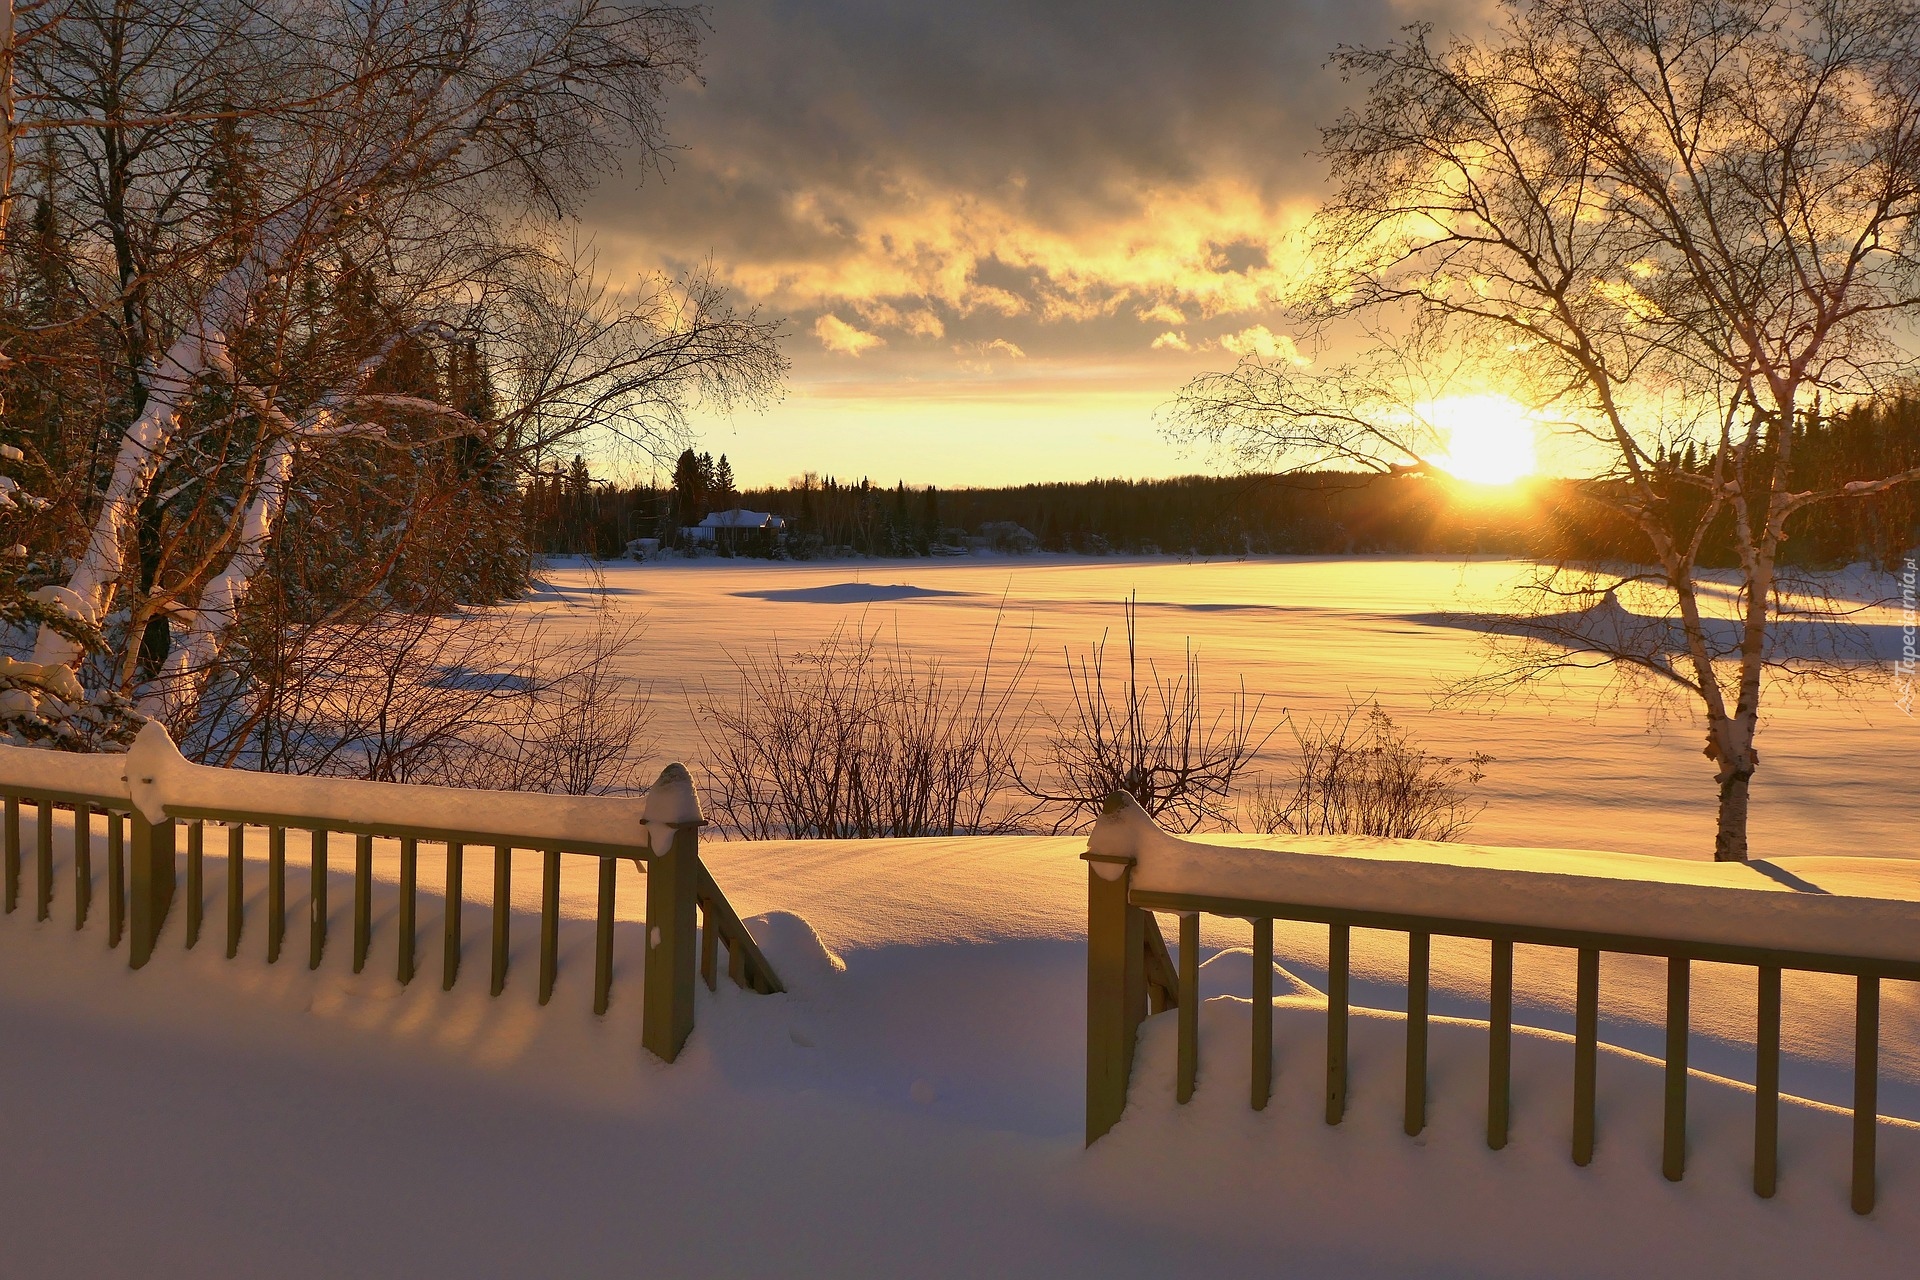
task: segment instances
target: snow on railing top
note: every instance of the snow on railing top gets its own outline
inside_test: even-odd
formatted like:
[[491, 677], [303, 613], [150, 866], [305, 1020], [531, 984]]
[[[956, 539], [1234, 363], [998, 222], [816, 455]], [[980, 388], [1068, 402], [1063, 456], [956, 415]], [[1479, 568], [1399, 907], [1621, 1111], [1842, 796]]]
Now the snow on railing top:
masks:
[[670, 764], [644, 797], [550, 795], [271, 774], [199, 765], [184, 759], [160, 722], [148, 722], [126, 755], [89, 755], [0, 746], [0, 791], [28, 794], [78, 795], [104, 801], [123, 801], [154, 823], [170, 817], [236, 815], [300, 825], [467, 834], [539, 847], [590, 849], [653, 849], [656, 828], [663, 849], [674, 826], [701, 822], [697, 793], [685, 768]]
[[1920, 859], [1803, 855], [1743, 863], [1719, 863], [1599, 851], [1501, 847], [1349, 836], [1298, 837], [1227, 834], [1183, 838], [1164, 832], [1130, 797], [1111, 801], [1090, 834], [1088, 853], [1095, 871], [1116, 879], [1131, 859], [1133, 892], [1348, 910], [1899, 961], [1920, 961]]

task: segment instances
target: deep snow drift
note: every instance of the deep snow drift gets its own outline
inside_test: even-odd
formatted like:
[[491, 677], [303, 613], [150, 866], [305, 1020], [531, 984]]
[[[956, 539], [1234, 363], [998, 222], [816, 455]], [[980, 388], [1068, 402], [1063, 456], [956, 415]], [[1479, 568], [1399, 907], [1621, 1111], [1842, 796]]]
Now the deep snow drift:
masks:
[[[294, 842], [287, 957], [265, 966], [258, 865], [240, 958], [222, 958], [219, 861], [209, 864], [206, 937], [184, 953], [179, 903], [153, 964], [131, 974], [97, 922], [75, 934], [64, 860], [51, 922], [34, 924], [30, 899], [0, 923], [0, 1182], [7, 1275], [757, 1275], [1715, 1275], [1906, 1275], [1920, 1239], [1920, 1126], [1883, 1124], [1880, 1209], [1863, 1221], [1847, 1210], [1846, 1114], [1797, 1101], [1783, 1105], [1780, 1196], [1762, 1203], [1749, 1190], [1751, 1092], [1707, 1072], [1738, 1073], [1752, 1015], [1737, 1006], [1749, 983], [1698, 966], [1689, 1177], [1673, 1186], [1658, 1175], [1660, 1065], [1630, 1049], [1658, 1047], [1662, 968], [1610, 959], [1603, 980], [1603, 1049], [1597, 1160], [1583, 1171], [1569, 1162], [1571, 1044], [1557, 1031], [1516, 1032], [1513, 1144], [1497, 1154], [1483, 1146], [1484, 1033], [1473, 1023], [1485, 945], [1435, 943], [1430, 1130], [1416, 1141], [1400, 1133], [1402, 937], [1355, 935], [1356, 1003], [1385, 1008], [1354, 1016], [1349, 1119], [1335, 1130], [1321, 1122], [1320, 930], [1281, 928], [1276, 1097], [1264, 1114], [1248, 1110], [1245, 925], [1209, 922], [1200, 1087], [1189, 1107], [1174, 1105], [1171, 1018], [1148, 1022], [1127, 1118], [1090, 1152], [1081, 1150], [1084, 841], [1067, 837], [821, 844], [708, 844], [707, 860], [793, 990], [777, 997], [700, 990], [697, 1028], [679, 1063], [662, 1067], [638, 1050], [642, 883], [624, 866], [613, 1009], [603, 1021], [590, 1015], [592, 869], [569, 868], [559, 988], [546, 1010], [535, 1004], [537, 865], [515, 868], [514, 968], [504, 997], [486, 997], [484, 900], [466, 904], [467, 966], [454, 993], [438, 990], [438, 850], [421, 850], [421, 975], [405, 990], [394, 981], [394, 850], [378, 846], [374, 948], [366, 973], [351, 975], [344, 877], [334, 885], [333, 942], [317, 975], [303, 968], [304, 874]], [[1847, 991], [1788, 981], [1788, 1091], [1844, 1098]], [[1541, 948], [1519, 949], [1515, 1014], [1525, 1024], [1565, 1026], [1572, 964]], [[1920, 1071], [1912, 993], [1888, 983], [1885, 1108], [1914, 1116]], [[488, 854], [469, 851], [468, 885], [486, 885]]]

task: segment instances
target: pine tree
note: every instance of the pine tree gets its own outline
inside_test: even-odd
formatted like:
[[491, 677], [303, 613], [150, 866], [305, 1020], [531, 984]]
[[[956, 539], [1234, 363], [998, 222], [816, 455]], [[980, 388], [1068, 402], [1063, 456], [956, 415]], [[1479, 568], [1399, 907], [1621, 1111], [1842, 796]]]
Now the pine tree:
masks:
[[724, 504], [730, 506], [736, 496], [735, 483], [732, 469], [726, 455], [722, 453], [715, 467], [713, 491], [716, 505]]
[[676, 462], [673, 484], [676, 521], [682, 527], [690, 527], [698, 524], [705, 514], [708, 488], [699, 457], [690, 449], [686, 449]]

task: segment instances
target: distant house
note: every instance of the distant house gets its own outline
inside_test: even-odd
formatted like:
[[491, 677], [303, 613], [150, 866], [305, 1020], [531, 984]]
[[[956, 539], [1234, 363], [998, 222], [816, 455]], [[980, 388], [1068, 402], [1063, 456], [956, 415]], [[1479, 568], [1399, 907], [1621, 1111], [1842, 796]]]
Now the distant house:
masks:
[[969, 539], [969, 543], [978, 549], [1021, 554], [1032, 553], [1040, 549], [1040, 540], [1026, 528], [1013, 521], [991, 521], [980, 524], [978, 537]]
[[724, 554], [771, 555], [784, 536], [787, 522], [782, 516], [737, 508], [708, 514], [698, 525], [681, 529], [682, 538], [690, 543], [712, 546]]

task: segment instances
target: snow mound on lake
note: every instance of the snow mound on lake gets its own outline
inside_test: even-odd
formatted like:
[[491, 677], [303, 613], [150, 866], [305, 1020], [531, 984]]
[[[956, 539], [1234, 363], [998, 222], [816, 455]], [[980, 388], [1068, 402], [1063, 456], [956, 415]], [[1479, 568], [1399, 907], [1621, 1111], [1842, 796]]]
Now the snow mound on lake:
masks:
[[807, 919], [791, 912], [773, 911], [746, 918], [743, 922], [788, 991], [803, 995], [810, 993], [846, 970], [845, 961], [826, 946]]
[[812, 587], [745, 591], [732, 593], [737, 597], [779, 602], [833, 604], [867, 604], [917, 598], [965, 596], [973, 593], [917, 587], [905, 584], [890, 584], [886, 585], [849, 582]]

